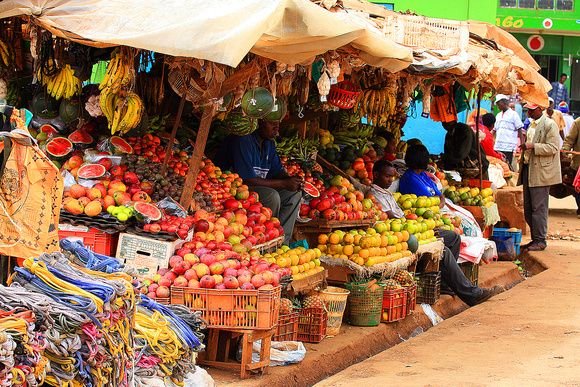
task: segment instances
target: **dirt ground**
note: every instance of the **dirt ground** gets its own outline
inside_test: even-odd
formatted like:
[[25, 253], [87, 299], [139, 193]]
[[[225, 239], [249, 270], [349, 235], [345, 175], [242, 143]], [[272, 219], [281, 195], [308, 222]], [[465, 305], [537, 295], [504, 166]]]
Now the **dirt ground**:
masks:
[[551, 214], [549, 232], [554, 239], [548, 241], [548, 250], [533, 254], [534, 261], [548, 269], [487, 302], [446, 320], [442, 323], [422, 334], [353, 366], [321, 382], [316, 386], [388, 385], [431, 386], [454, 385], [508, 385], [569, 385], [580, 386], [580, 288], [580, 221], [573, 211], [553, 210]]

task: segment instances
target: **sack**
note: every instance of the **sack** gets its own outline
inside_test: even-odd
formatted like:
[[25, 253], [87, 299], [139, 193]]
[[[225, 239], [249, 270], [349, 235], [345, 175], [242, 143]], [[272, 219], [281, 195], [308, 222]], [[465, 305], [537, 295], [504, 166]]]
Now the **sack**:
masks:
[[[273, 341], [271, 342], [270, 359], [270, 366], [280, 366], [298, 363], [303, 360], [306, 354], [306, 349], [302, 342], [294, 341], [277, 342]], [[253, 343], [252, 361], [256, 362], [260, 361], [261, 340]]]
[[21, 112], [15, 108], [10, 119], [14, 123], [19, 123], [14, 130], [7, 132], [0, 132], [0, 137], [3, 141], [3, 149], [0, 168], [0, 254], [21, 258], [36, 257], [43, 253], [47, 253], [59, 251], [58, 227], [63, 191], [63, 181], [58, 169], [39, 148], [25, 126], [23, 121], [18, 119], [19, 115], [26, 116], [26, 111]]

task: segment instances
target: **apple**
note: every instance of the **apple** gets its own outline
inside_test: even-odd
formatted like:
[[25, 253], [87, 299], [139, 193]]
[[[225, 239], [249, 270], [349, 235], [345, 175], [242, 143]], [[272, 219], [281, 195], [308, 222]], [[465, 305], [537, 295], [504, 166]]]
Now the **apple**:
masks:
[[226, 276], [224, 279], [224, 284], [227, 289], [236, 289], [239, 287], [239, 283], [237, 278], [233, 276]]
[[200, 262], [200, 260], [198, 256], [192, 253], [188, 253], [183, 256], [184, 261], [188, 262], [192, 265], [196, 263]]
[[194, 225], [194, 230], [197, 232], [208, 232], [210, 228], [209, 222], [207, 220], [203, 219], [196, 221]]
[[173, 271], [178, 275], [183, 275], [185, 272], [191, 268], [191, 264], [189, 262], [183, 261], [175, 267], [174, 266]]
[[169, 271], [162, 277], [169, 279], [172, 283], [177, 277], [177, 276], [173, 271]]
[[223, 283], [223, 276], [222, 276], [218, 274], [213, 274], [212, 276], [214, 279], [216, 283], [216, 284], [220, 284]]
[[200, 287], [203, 288], [214, 288], [216, 284], [215, 278], [209, 275], [204, 275], [200, 280]]
[[159, 286], [163, 286], [167, 287], [171, 286], [172, 282], [172, 280], [166, 277], [162, 277], [159, 281]]
[[266, 262], [262, 261], [255, 266], [253, 270], [255, 274], [259, 274], [261, 273], [269, 270], [269, 264]]
[[213, 262], [209, 267], [211, 274], [221, 274], [223, 273], [225, 269], [223, 264], [220, 262]]
[[220, 290], [225, 290], [226, 288], [225, 284], [221, 283], [219, 285], [218, 283], [215, 287], [215, 289]]
[[170, 295], [170, 291], [168, 287], [164, 286], [159, 286], [155, 292], [156, 296], [159, 298], [168, 298]]
[[157, 297], [156, 293], [154, 292], [150, 292], [146, 294], [146, 296], [152, 299], [156, 299]]
[[187, 286], [188, 288], [199, 289], [200, 287], [200, 282], [196, 279], [192, 279], [188, 281], [188, 285]]
[[205, 254], [200, 257], [200, 262], [209, 266], [215, 262], [216, 262], [216, 258], [215, 255], [211, 254]]
[[237, 269], [229, 267], [226, 269], [225, 270], [223, 274], [225, 276], [223, 277], [232, 276], [236, 277], [238, 272]]
[[172, 268], [174, 268], [182, 262], [183, 262], [183, 258], [182, 257], [178, 255], [175, 255], [171, 257], [169, 261], [169, 266]]
[[177, 250], [176, 250], [175, 254], [180, 256], [184, 258], [186, 254], [187, 254], [191, 253], [191, 249], [182, 247]]
[[265, 285], [265, 281], [262, 275], [260, 274], [254, 274], [256, 275], [252, 276], [251, 281], [252, 285], [256, 288], [260, 288], [261, 286]]
[[184, 277], [189, 281], [193, 279], [198, 280], [199, 278], [196, 271], [193, 269], [189, 269], [184, 273]]
[[240, 261], [236, 259], [227, 259], [228, 265], [229, 268], [233, 268], [237, 270], [240, 269], [241, 265]]
[[255, 289], [254, 285], [250, 282], [246, 282], [241, 285], [240, 288], [244, 290], [253, 290]]
[[263, 272], [262, 273], [262, 277], [266, 284], [272, 284], [272, 283], [274, 279], [273, 273], [270, 271], [265, 271]]
[[176, 278], [176, 279], [173, 283], [174, 286], [179, 287], [186, 287], [188, 283], [188, 281], [184, 276], [180, 276]]
[[159, 286], [159, 284], [154, 283], [148, 286], [148, 291], [150, 292], [152, 292], [156, 291], [156, 290]]
[[199, 264], [194, 265], [193, 269], [194, 269], [198, 277], [198, 278], [202, 278], [202, 277], [210, 274], [210, 272], [209, 268], [206, 264], [202, 263], [197, 263]]
[[272, 290], [273, 288], [274, 287], [270, 284], [266, 284], [258, 288], [258, 290]]

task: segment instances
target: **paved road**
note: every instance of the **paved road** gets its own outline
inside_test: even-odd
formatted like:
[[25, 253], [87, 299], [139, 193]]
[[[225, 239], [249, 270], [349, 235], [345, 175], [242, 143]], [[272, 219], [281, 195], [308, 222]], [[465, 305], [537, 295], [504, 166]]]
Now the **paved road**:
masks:
[[[423, 334], [351, 367], [321, 382], [316, 386], [372, 386], [387, 385], [398, 386], [449, 385], [538, 386], [553, 385], [580, 386], [580, 261], [578, 241], [549, 241], [549, 250], [534, 255], [549, 268], [510, 290], [495, 297], [489, 301], [447, 320]], [[580, 222], [573, 214], [552, 216], [550, 230], [559, 225], [563, 231], [580, 236]]]

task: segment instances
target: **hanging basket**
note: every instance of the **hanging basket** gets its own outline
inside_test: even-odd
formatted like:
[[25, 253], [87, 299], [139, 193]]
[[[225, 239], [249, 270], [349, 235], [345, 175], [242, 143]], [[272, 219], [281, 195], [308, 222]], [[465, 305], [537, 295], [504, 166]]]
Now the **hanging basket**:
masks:
[[349, 81], [344, 81], [337, 84], [331, 86], [330, 91], [328, 97], [328, 102], [332, 105], [337, 107], [341, 109], [352, 109], [356, 104], [361, 93], [360, 89], [356, 85]]

